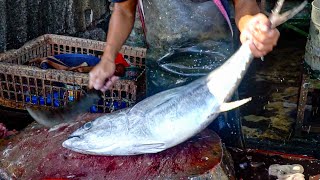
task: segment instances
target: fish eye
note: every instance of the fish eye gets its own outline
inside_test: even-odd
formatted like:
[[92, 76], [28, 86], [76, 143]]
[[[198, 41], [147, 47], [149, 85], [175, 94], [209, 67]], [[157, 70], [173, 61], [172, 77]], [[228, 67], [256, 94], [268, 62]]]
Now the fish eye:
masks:
[[84, 124], [83, 127], [85, 130], [89, 130], [92, 126], [92, 123], [90, 122], [88, 122]]

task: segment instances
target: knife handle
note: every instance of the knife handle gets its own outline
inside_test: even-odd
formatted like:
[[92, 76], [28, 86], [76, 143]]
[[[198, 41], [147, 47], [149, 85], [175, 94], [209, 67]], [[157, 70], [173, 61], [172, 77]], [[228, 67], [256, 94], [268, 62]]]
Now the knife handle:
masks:
[[118, 63], [117, 65], [116, 63], [114, 75], [116, 76], [123, 77], [125, 76], [125, 71], [126, 73], [125, 66], [122, 64]]

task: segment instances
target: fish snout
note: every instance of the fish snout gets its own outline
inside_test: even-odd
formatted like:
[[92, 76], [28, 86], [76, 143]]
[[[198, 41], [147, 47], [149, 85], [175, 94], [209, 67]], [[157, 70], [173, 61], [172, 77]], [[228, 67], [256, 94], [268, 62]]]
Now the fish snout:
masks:
[[63, 147], [65, 148], [72, 149], [74, 146], [76, 144], [84, 138], [82, 135], [70, 135], [62, 144]]

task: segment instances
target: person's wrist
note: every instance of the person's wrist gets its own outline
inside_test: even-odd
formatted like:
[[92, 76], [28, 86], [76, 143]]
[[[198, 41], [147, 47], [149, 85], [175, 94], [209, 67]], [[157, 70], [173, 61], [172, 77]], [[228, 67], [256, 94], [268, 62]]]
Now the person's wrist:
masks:
[[118, 51], [114, 48], [115, 47], [109, 44], [106, 44], [105, 49], [104, 47], [104, 52], [102, 58], [103, 59], [113, 62], [114, 62], [115, 59], [118, 53]]
[[104, 63], [114, 63], [115, 57], [113, 57], [109, 55], [103, 55], [101, 58], [101, 62]]
[[238, 23], [239, 28], [238, 26], [240, 32], [243, 32], [248, 25], [248, 24], [253, 17], [252, 15], [247, 15], [243, 16], [239, 21], [239, 25]]

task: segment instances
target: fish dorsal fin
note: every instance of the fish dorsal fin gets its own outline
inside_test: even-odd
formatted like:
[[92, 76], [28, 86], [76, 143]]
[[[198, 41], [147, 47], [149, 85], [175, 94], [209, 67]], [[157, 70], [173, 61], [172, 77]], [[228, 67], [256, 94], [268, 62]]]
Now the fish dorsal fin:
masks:
[[240, 100], [227, 103], [223, 103], [220, 107], [219, 112], [223, 112], [231, 110], [236, 108], [250, 101], [251, 101], [252, 98], [250, 98], [252, 97]]

